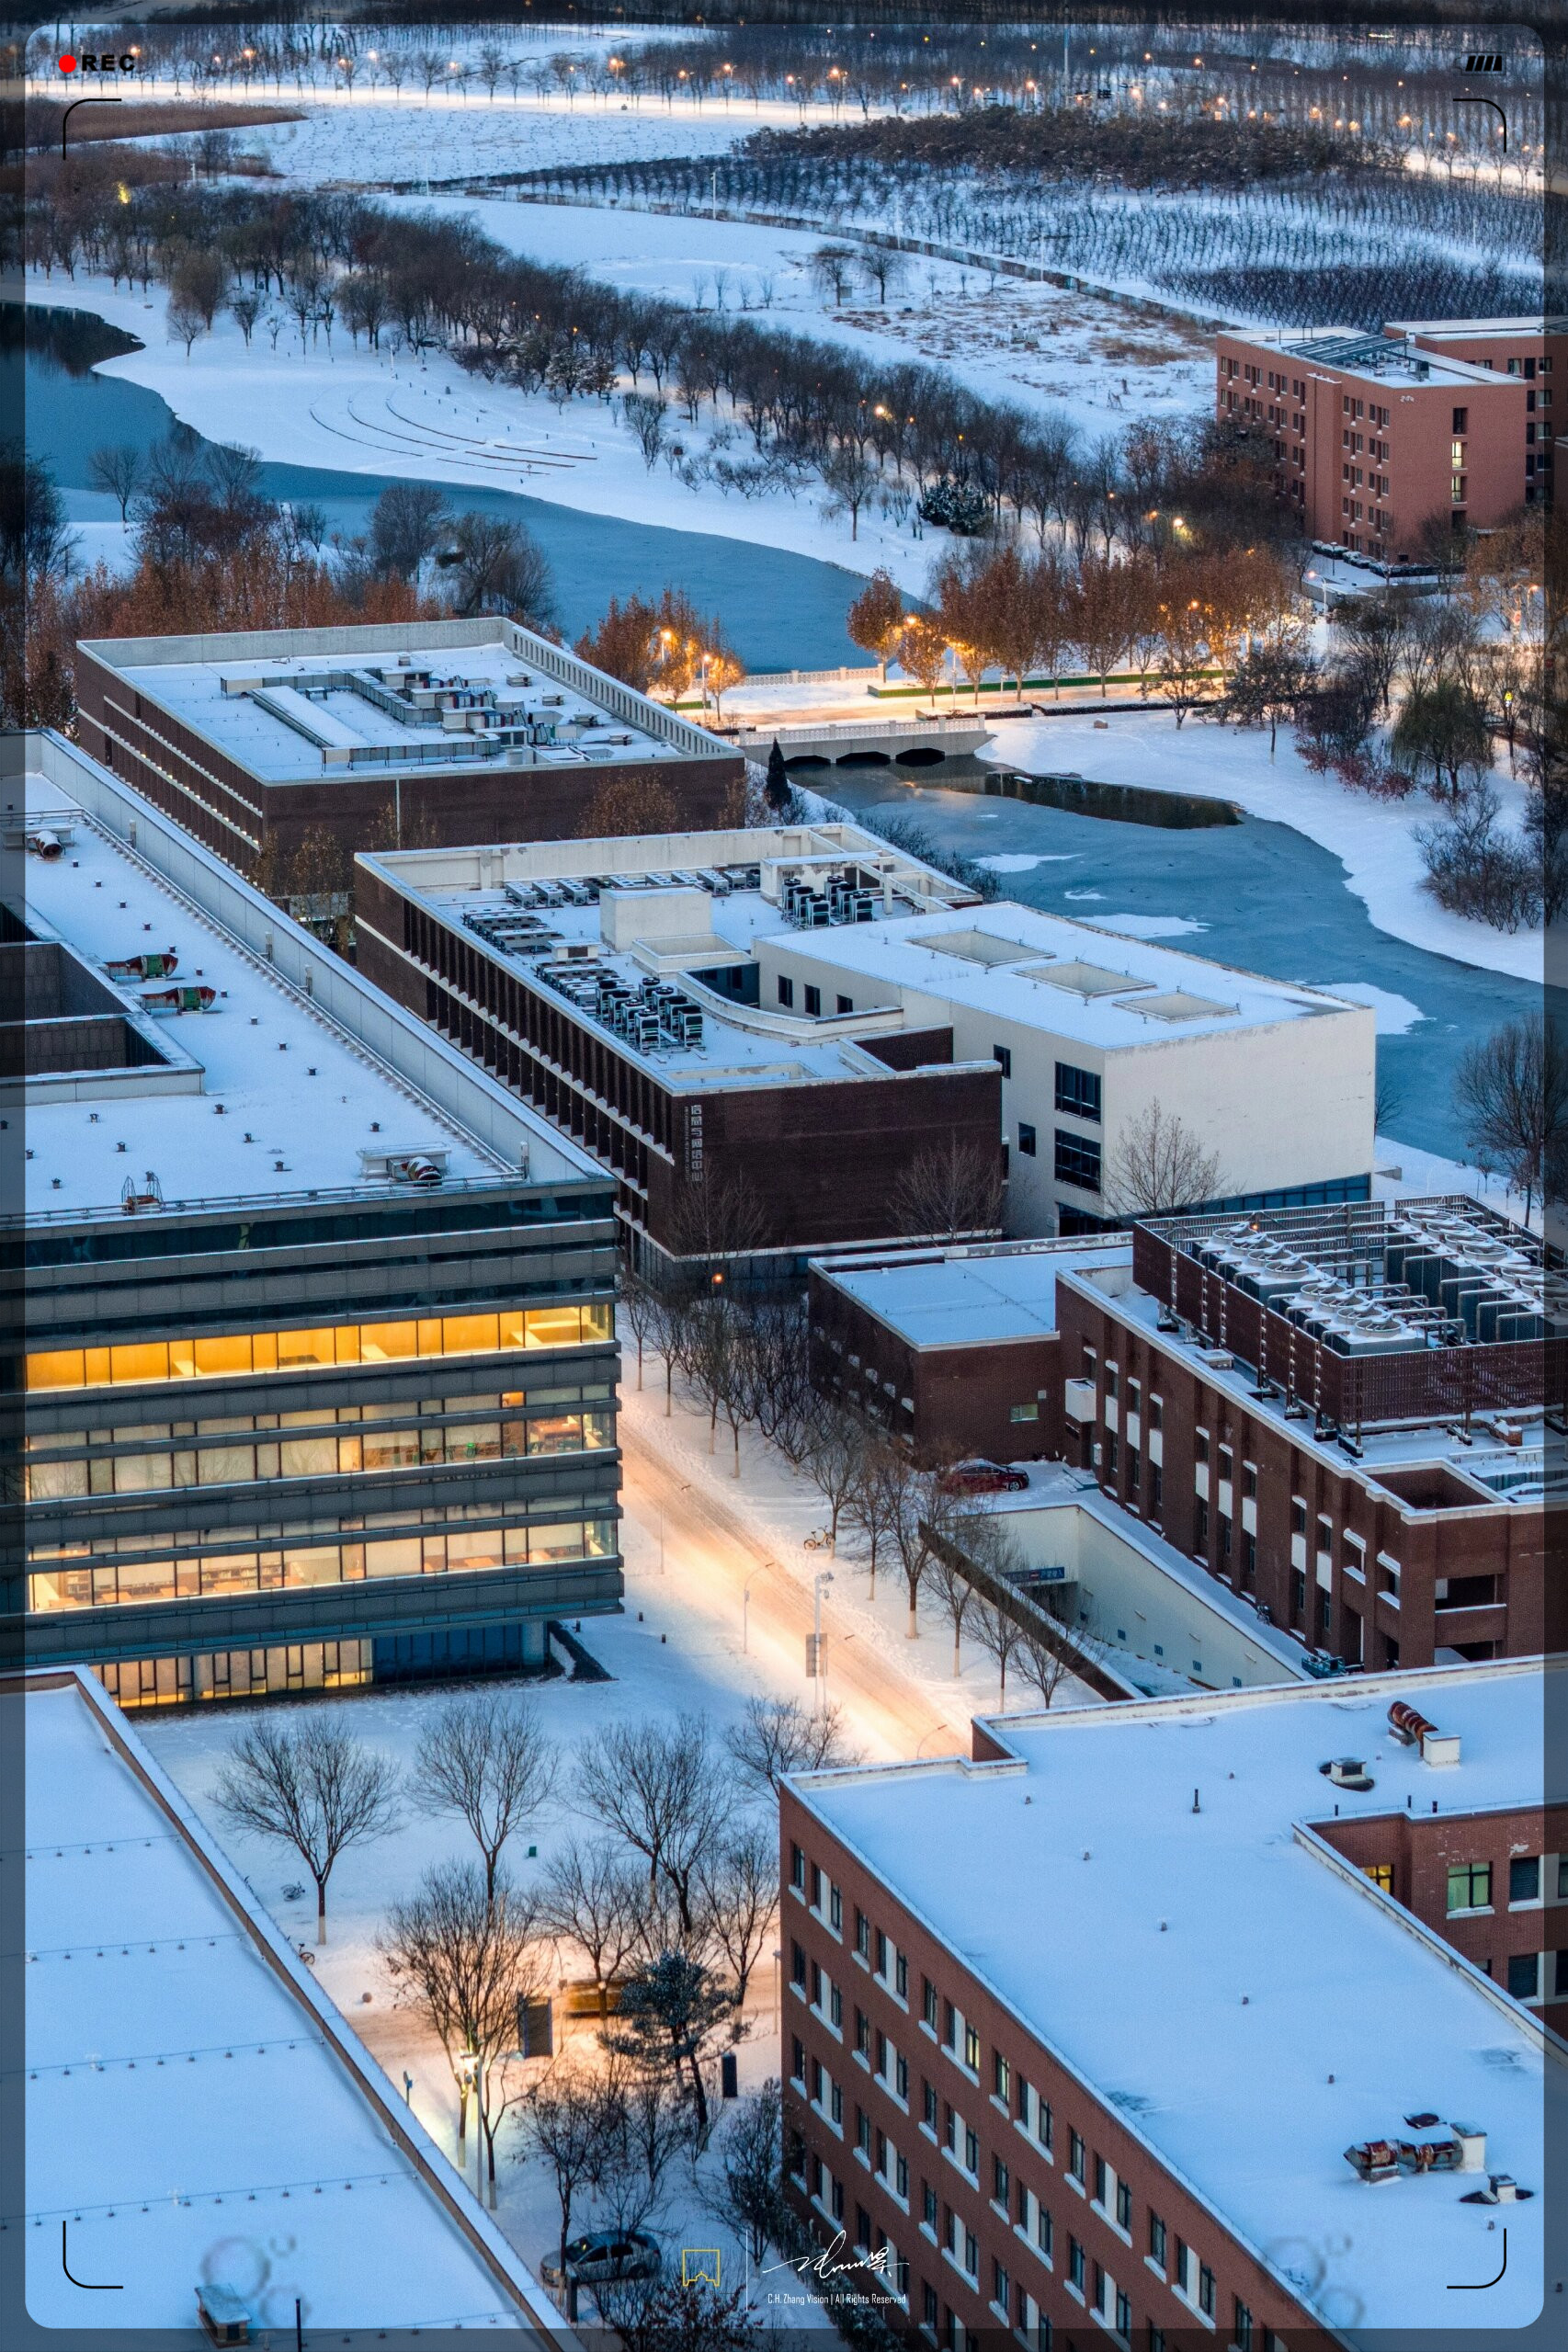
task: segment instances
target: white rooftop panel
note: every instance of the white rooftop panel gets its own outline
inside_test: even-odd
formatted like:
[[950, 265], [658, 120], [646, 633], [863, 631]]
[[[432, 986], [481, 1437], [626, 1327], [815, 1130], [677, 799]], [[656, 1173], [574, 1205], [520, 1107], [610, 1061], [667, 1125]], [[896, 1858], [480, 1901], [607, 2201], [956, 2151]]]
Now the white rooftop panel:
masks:
[[1050, 1336], [1056, 1331], [1056, 1284], [1059, 1275], [1088, 1267], [1131, 1266], [1131, 1241], [1121, 1238], [1064, 1244], [983, 1249], [870, 1265], [823, 1262], [820, 1270], [840, 1289], [915, 1346], [976, 1346], [1006, 1340]]
[[151, 1169], [168, 1201], [339, 1188], [360, 1184], [362, 1149], [444, 1150], [448, 1180], [501, 1178], [506, 1166], [394, 1076], [265, 962], [212, 921], [41, 778], [28, 777], [28, 806], [31, 819], [64, 816], [76, 836], [63, 856], [49, 862], [28, 854], [22, 875], [36, 935], [61, 938], [135, 1010], [163, 984], [109, 981], [103, 965], [147, 949], [177, 951], [176, 982], [215, 990], [210, 1011], [156, 1014], [157, 1029], [202, 1066], [201, 1092], [139, 1094], [133, 1085], [106, 1098], [29, 1103], [27, 1112], [27, 1206], [29, 1211], [116, 1208], [128, 1176], [140, 1187]]
[[[1490, 2329], [1521, 2328], [1540, 2311], [1544, 2246], [1543, 2071], [1562, 2062], [1507, 1996], [1297, 1826], [1339, 1816], [1539, 1805], [1548, 1669], [1528, 1662], [1377, 1677], [1343, 1685], [1102, 1708], [991, 1726], [1025, 1768], [939, 1763], [808, 1778], [795, 1784], [805, 1801], [976, 1973], [1328, 2326], [1352, 2344], [1381, 2327], [1423, 2335], [1454, 2323], [1449, 2282], [1493, 2278], [1506, 2220], [1509, 2264], [1487, 2304]], [[1496, 2210], [1460, 2201], [1477, 2177], [1434, 2175], [1367, 2187], [1344, 2159], [1350, 2143], [1407, 2135], [1403, 2119], [1423, 2109], [1485, 2130], [1487, 2168], [1511, 2174], [1530, 2199]], [[1397, 1697], [1461, 1741], [1459, 1767], [1437, 1770], [1389, 1736], [1387, 1709]], [[1332, 1789], [1319, 1765], [1347, 1754], [1365, 1759], [1371, 1790]]]
[[[249, 2314], [251, 2342], [292, 2340], [297, 2297], [307, 2330], [462, 2326], [574, 2345], [520, 2263], [394, 2096], [108, 1701], [85, 1675], [9, 1685], [8, 1704], [26, 1707], [27, 2304], [35, 2324], [194, 2333], [198, 2286], [228, 2285]], [[89, 2299], [61, 2265], [62, 2221], [71, 2274], [119, 2290]]]

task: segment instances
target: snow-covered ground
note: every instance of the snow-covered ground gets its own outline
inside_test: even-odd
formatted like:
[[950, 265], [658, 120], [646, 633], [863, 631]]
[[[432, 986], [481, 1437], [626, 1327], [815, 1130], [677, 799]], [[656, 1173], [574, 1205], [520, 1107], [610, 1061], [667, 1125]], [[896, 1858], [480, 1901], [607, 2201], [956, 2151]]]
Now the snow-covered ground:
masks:
[[[631, 435], [608, 403], [578, 399], [560, 409], [544, 392], [531, 395], [470, 377], [442, 352], [398, 356], [355, 347], [343, 330], [302, 348], [294, 322], [286, 320], [275, 347], [259, 324], [248, 347], [227, 312], [187, 353], [165, 335], [165, 290], [154, 287], [150, 298], [80, 272], [74, 280], [29, 275], [28, 300], [87, 309], [143, 339], [146, 348], [102, 362], [101, 370], [156, 391], [178, 419], [211, 439], [254, 449], [265, 460], [458, 485], [483, 484], [591, 513], [786, 550], [865, 574], [885, 564], [910, 593], [924, 587], [934, 546], [882, 517], [862, 514], [857, 540], [846, 518], [826, 517], [821, 483], [744, 500], [707, 481], [688, 489], [662, 459], [648, 470]], [[714, 444], [711, 416], [700, 428], [677, 427], [688, 454]], [[744, 459], [751, 445], [743, 436], [729, 453]]]
[[[701, 1713], [720, 1737], [753, 1693], [811, 1699], [797, 1641], [784, 1639], [755, 1608], [743, 1632], [742, 1572], [721, 1583], [685, 1571], [680, 1536], [639, 1504], [631, 1487], [623, 1533], [628, 1585], [623, 1616], [583, 1620], [582, 1638], [613, 1679], [597, 1683], [562, 1678], [528, 1685], [563, 1757], [557, 1798], [509, 1848], [506, 1865], [525, 1886], [535, 1881], [564, 1842], [586, 1825], [571, 1808], [571, 1750], [606, 1725]], [[407, 2076], [419, 2119], [455, 2163], [457, 2097], [445, 2057], [430, 2029], [396, 2004], [375, 1939], [390, 1903], [411, 1892], [430, 1865], [472, 1854], [467, 1833], [453, 1817], [408, 1812], [392, 1838], [347, 1851], [330, 1881], [327, 1945], [314, 1955], [318, 1980], [400, 2090]], [[826, 1556], [802, 1545], [824, 1515], [813, 1488], [762, 1440], [743, 1437], [743, 1480], [730, 1478], [727, 1432], [716, 1458], [708, 1456], [706, 1418], [680, 1402], [666, 1421], [661, 1377], [653, 1360], [641, 1395], [628, 1358], [622, 1410], [638, 1444], [759, 1532], [779, 1564], [806, 1589]], [[994, 1669], [968, 1640], [962, 1674], [951, 1676], [951, 1629], [925, 1607], [919, 1640], [905, 1640], [903, 1584], [884, 1572], [874, 1604], [846, 1545], [826, 1611], [828, 1693], [844, 1706], [849, 1740], [872, 1759], [895, 1753], [855, 1710], [853, 1692], [835, 1675], [834, 1653], [851, 1642], [890, 1655], [894, 1671], [921, 1684], [954, 1734], [920, 1743], [926, 1755], [967, 1751], [971, 1713], [997, 1711]], [[139, 1716], [137, 1729], [285, 1931], [313, 1952], [313, 1898], [285, 1895], [301, 1872], [290, 1852], [236, 1833], [211, 1802], [219, 1769], [245, 1710], [167, 1718]], [[414, 1689], [309, 1702], [406, 1770], [425, 1721], [450, 1690]], [[513, 2127], [498, 2142], [498, 2224], [532, 2267], [553, 2250], [560, 2228], [553, 2191], [540, 2165], [512, 2162]], [[743, 2252], [714, 2221], [703, 2200], [715, 2161], [711, 2153], [697, 2169], [677, 2165], [654, 2227], [666, 2246], [721, 2244], [728, 2278], [744, 2277]], [[743, 2091], [779, 2073], [777, 1972], [765, 1958], [747, 2004], [748, 2036], [738, 2051]], [[593, 2053], [592, 2020], [567, 2028], [567, 2047]], [[1095, 1705], [1093, 1695], [1069, 1678], [1055, 1704]], [[592, 2224], [591, 2199], [574, 2218], [575, 2228]], [[568, 1953], [562, 1978], [586, 1972]], [[465, 2156], [472, 2183], [476, 2146], [471, 2135]], [[1028, 1702], [1021, 1685], [1008, 1694], [1012, 1708]]]
[[769, 331], [790, 331], [845, 347], [864, 359], [899, 365], [915, 358], [937, 365], [984, 398], [1061, 411], [1087, 438], [1096, 438], [1134, 416], [1170, 419], [1207, 406], [1213, 391], [1212, 345], [1198, 328], [1138, 317], [1112, 299], [987, 273], [947, 261], [907, 256], [883, 305], [865, 283], [841, 306], [812, 285], [808, 264], [823, 235], [687, 214], [673, 215], [600, 206], [444, 198], [388, 201], [471, 216], [498, 244], [539, 261], [569, 265], [616, 286], [754, 320]]
[[[1137, 785], [1232, 801], [1253, 815], [1290, 825], [1337, 856], [1347, 869], [1347, 883], [1380, 928], [1425, 949], [1536, 983], [1543, 979], [1543, 943], [1540, 932], [1506, 934], [1481, 922], [1447, 913], [1420, 887], [1424, 871], [1415, 833], [1440, 813], [1423, 794], [1391, 802], [1348, 790], [1331, 775], [1315, 775], [1301, 763], [1288, 732], [1280, 732], [1272, 759], [1266, 731], [1226, 727], [1190, 717], [1179, 730], [1171, 713], [1123, 711], [1102, 731], [1089, 716], [1013, 722], [992, 750], [1023, 771], [1082, 774], [1103, 783]], [[1526, 787], [1504, 767], [1494, 776], [1506, 821], [1517, 824], [1524, 813]]]

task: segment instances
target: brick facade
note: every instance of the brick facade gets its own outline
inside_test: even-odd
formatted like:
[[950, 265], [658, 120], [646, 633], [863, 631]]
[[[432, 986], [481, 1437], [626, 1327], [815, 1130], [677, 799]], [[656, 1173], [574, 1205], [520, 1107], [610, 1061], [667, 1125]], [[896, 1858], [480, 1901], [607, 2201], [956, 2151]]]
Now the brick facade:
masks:
[[945, 1460], [978, 1454], [1002, 1462], [1062, 1459], [1064, 1443], [1060, 1343], [1057, 1334], [966, 1346], [916, 1346], [813, 1267], [807, 1286], [813, 1381], [823, 1393], [842, 1399], [909, 1442], [922, 1460]]
[[907, 2340], [961, 2351], [1014, 2344], [1083, 2352], [1104, 2337], [1138, 2346], [1244, 2343], [1257, 2352], [1326, 2352], [1330, 2339], [1211, 2211], [1176, 2181], [1128, 2120], [1043, 2046], [785, 1787], [781, 1794], [784, 2001], [781, 2033], [787, 2169], [792, 2203], [824, 2242], [842, 2230], [849, 2250], [884, 2255], [889, 2324]]
[[607, 778], [657, 783], [673, 795], [684, 828], [721, 826], [744, 778], [744, 761], [717, 751], [712, 756], [583, 767], [515, 768], [496, 761], [444, 771], [417, 768], [394, 777], [391, 767], [338, 772], [318, 782], [268, 782], [230, 757], [160, 705], [144, 686], [135, 689], [109, 665], [79, 647], [76, 678], [81, 746], [230, 863], [250, 875], [269, 845], [286, 867], [311, 829], [325, 829], [349, 854], [376, 846], [392, 847], [398, 803], [404, 840], [435, 846], [573, 838], [582, 832], [593, 799]]
[[900, 1175], [918, 1153], [946, 1142], [1001, 1154], [1001, 1075], [995, 1067], [924, 1068], [862, 1080], [681, 1088], [677, 1067], [666, 1078], [619, 1050], [610, 1034], [577, 1016], [570, 1003], [502, 966], [477, 938], [446, 924], [363, 865], [357, 869], [358, 963], [367, 977], [459, 1045], [617, 1173], [619, 1210], [626, 1223], [662, 1249], [678, 1251], [677, 1202], [683, 1186], [697, 1176], [744, 1179], [771, 1211], [767, 1248], [795, 1252], [884, 1236], [897, 1228], [890, 1199]]
[[[1548, 1610], [1548, 1516], [1539, 1507], [1479, 1500], [1438, 1462], [1379, 1475], [1312, 1439], [1310, 1414], [1290, 1424], [1254, 1409], [1130, 1313], [1068, 1278], [1059, 1290], [1062, 1378], [1094, 1383], [1094, 1420], [1078, 1422], [1066, 1454], [1096, 1471], [1102, 1489], [1239, 1591], [1251, 1595], [1307, 1642], [1373, 1669], [1430, 1665], [1438, 1647], [1474, 1658], [1532, 1655], [1562, 1643], [1560, 1600]], [[1433, 1426], [1434, 1457], [1444, 1433]]]

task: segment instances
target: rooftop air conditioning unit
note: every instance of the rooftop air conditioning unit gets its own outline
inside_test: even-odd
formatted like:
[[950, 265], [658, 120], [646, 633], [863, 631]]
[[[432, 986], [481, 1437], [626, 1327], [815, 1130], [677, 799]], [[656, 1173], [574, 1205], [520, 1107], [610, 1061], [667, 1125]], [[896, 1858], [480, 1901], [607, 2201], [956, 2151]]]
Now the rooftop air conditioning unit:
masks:
[[378, 1148], [361, 1147], [359, 1156], [361, 1177], [368, 1181], [383, 1181], [425, 1186], [440, 1184], [447, 1172], [449, 1153], [447, 1146], [430, 1146], [415, 1148]]

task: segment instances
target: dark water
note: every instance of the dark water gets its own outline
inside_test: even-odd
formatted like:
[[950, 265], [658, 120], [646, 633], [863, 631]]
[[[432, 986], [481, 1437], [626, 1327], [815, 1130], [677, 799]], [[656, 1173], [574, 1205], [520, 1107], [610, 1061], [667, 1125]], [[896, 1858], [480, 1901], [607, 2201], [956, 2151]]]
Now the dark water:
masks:
[[[611, 596], [658, 596], [667, 585], [684, 588], [702, 612], [719, 613], [749, 669], [822, 668], [865, 661], [845, 632], [845, 612], [864, 581], [838, 566], [743, 541], [658, 528], [612, 517], [598, 517], [483, 486], [442, 485], [451, 506], [499, 514], [524, 524], [550, 561], [555, 583], [556, 623], [570, 640], [599, 619]], [[68, 494], [72, 520], [118, 520], [115, 501], [88, 488], [87, 458], [94, 448], [110, 442], [151, 446], [165, 436], [175, 419], [161, 396], [143, 387], [90, 371], [96, 362], [140, 347], [91, 312], [50, 309], [29, 311], [25, 364], [15, 305], [0, 306], [0, 399], [5, 415], [15, 416], [25, 388], [27, 440]], [[370, 506], [392, 477], [269, 462], [262, 467], [262, 488], [274, 498], [318, 504], [346, 539], [365, 530]]]
[[1380, 1074], [1399, 1097], [1384, 1129], [1400, 1141], [1456, 1158], [1469, 1157], [1450, 1101], [1454, 1072], [1462, 1049], [1505, 1022], [1540, 1013], [1543, 991], [1531, 984], [1473, 968], [1396, 939], [1374, 926], [1337, 857], [1288, 826], [1244, 814], [1237, 824], [1197, 832], [1119, 822], [951, 789], [933, 781], [933, 771], [850, 770], [810, 771], [802, 780], [855, 812], [894, 805], [941, 846], [970, 857], [1033, 856], [1053, 861], [997, 877], [1004, 895], [1051, 913], [1092, 922], [1124, 915], [1185, 917], [1207, 927], [1170, 937], [1170, 946], [1287, 981], [1314, 984], [1361, 983], [1410, 1001], [1423, 1016], [1403, 1034], [1379, 1036]]

